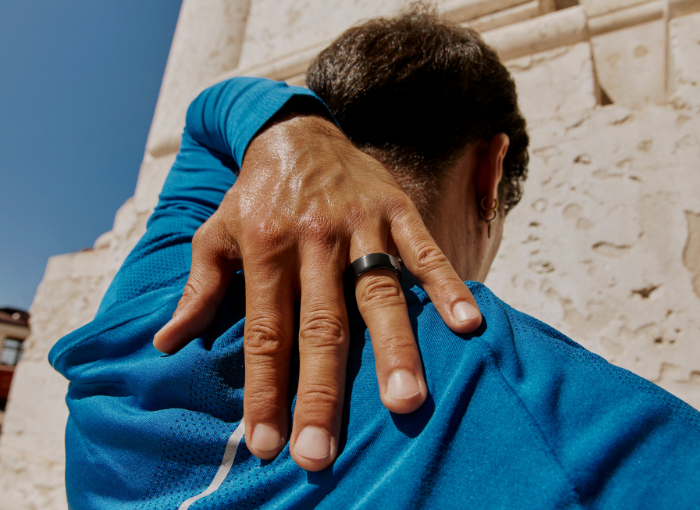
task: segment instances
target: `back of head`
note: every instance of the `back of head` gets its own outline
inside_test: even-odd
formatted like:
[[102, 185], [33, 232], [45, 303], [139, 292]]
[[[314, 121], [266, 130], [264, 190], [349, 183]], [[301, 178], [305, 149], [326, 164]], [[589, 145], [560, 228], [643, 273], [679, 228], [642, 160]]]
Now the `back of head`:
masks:
[[482, 138], [489, 140], [498, 133], [506, 133], [510, 139], [510, 146], [504, 162], [504, 173], [499, 192], [505, 213], [518, 203], [522, 194], [521, 183], [526, 178], [528, 161], [526, 123], [518, 108], [515, 84], [493, 49], [486, 45], [476, 32], [442, 21], [427, 8], [420, 5], [394, 18], [374, 19], [348, 30], [317, 57], [307, 73], [307, 84], [328, 106], [347, 135], [357, 147], [378, 159], [391, 171], [423, 214], [427, 213], [430, 200], [436, 195], [441, 175], [457, 160], [470, 143]]

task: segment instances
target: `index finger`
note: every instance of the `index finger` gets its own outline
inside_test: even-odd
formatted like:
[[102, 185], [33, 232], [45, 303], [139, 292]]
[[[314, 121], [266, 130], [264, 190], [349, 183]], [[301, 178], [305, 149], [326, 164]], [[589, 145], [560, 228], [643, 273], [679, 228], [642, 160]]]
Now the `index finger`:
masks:
[[212, 216], [196, 233], [192, 242], [192, 263], [189, 277], [172, 318], [155, 336], [153, 342], [156, 349], [169, 354], [175, 353], [196, 337], [202, 335], [212, 322], [224, 297], [230, 281], [235, 272], [242, 267], [238, 248], [225, 240], [226, 231], [217, 222], [218, 216]]

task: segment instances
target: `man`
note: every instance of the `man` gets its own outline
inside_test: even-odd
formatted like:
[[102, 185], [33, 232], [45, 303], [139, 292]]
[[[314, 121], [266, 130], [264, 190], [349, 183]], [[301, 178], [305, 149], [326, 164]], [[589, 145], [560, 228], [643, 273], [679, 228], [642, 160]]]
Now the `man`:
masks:
[[[471, 31], [444, 24], [429, 15], [413, 12], [394, 19], [370, 21], [345, 33], [312, 64], [307, 80], [361, 154], [354, 152], [329, 120], [324, 105], [307, 92], [256, 79], [231, 80], [207, 90], [191, 105], [181, 148], [147, 232], [116, 277], [94, 322], [60, 341], [51, 352], [52, 364], [72, 381], [67, 399], [71, 414], [66, 435], [68, 495], [73, 508], [219, 508], [306, 507], [559, 508], [563, 507], [696, 508], [700, 473], [700, 414], [656, 386], [609, 364], [543, 324], [511, 309], [478, 283], [468, 283], [484, 317], [464, 313], [467, 334], [453, 333], [445, 323], [459, 329], [455, 304], [471, 302], [464, 290], [436, 292], [441, 282], [451, 289], [448, 259], [461, 278], [483, 282], [498, 249], [505, 214], [517, 203], [527, 164], [525, 123], [518, 112], [514, 84], [494, 53]], [[348, 260], [367, 262], [368, 273], [353, 262], [348, 274], [356, 283], [357, 306], [339, 287]], [[441, 269], [442, 280], [425, 278], [442, 301], [432, 303], [416, 276], [432, 265]], [[433, 238], [415, 226], [416, 214], [405, 213], [409, 196], [420, 212]], [[223, 226], [253, 216], [257, 228], [232, 232]], [[363, 215], [383, 194], [392, 205], [379, 214]], [[267, 269], [298, 258], [298, 274]], [[183, 298], [175, 318], [169, 322], [188, 278], [194, 296]], [[291, 434], [287, 405], [299, 380]], [[325, 209], [330, 191], [340, 198], [341, 210]], [[377, 302], [392, 312], [390, 322], [376, 316]], [[263, 250], [250, 235], [252, 229], [270, 241]], [[403, 271], [390, 263], [397, 252], [405, 259]], [[190, 275], [190, 241], [198, 228], [195, 248]], [[382, 253], [378, 271], [368, 254]], [[385, 167], [406, 192], [399, 194]], [[218, 315], [208, 312], [207, 302], [217, 303]], [[292, 346], [298, 316], [298, 347]], [[242, 259], [246, 274], [234, 274]], [[316, 281], [320, 295], [307, 292]], [[233, 174], [243, 164], [238, 182]]]

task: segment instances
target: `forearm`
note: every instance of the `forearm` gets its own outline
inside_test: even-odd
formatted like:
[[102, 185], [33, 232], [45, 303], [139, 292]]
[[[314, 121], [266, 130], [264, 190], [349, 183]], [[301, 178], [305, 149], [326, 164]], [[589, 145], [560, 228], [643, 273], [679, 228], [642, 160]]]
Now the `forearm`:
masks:
[[291, 106], [295, 109], [325, 115], [331, 120], [333, 119], [323, 102], [309, 90], [266, 79], [241, 77], [222, 82], [204, 91], [193, 102], [187, 112], [186, 134], [207, 149], [232, 157], [239, 169], [242, 165], [244, 155], [252, 139], [282, 108]]

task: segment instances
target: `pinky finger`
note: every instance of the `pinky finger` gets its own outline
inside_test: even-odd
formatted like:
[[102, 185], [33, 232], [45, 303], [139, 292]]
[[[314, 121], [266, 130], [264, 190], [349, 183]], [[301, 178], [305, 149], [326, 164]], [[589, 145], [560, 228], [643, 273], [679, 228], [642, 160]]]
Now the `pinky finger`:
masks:
[[480, 326], [482, 318], [479, 308], [471, 292], [458, 275], [445, 255], [432, 238], [416, 209], [413, 208], [393, 218], [391, 224], [391, 234], [404, 263], [410, 272], [420, 281], [440, 315], [449, 328], [458, 333], [470, 333]]

